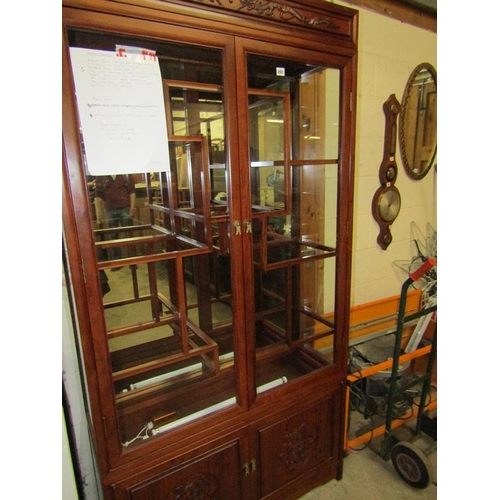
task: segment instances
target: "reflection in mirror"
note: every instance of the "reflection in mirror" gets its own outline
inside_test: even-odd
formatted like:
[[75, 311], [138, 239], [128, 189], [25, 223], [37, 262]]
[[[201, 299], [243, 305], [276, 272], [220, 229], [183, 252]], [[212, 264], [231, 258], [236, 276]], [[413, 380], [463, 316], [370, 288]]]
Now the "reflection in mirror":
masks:
[[135, 264], [138, 257], [176, 251], [210, 250], [212, 243], [210, 231], [210, 187], [206, 181], [209, 177], [208, 172], [208, 148], [206, 139], [202, 136], [180, 136], [169, 140], [170, 156], [170, 168], [168, 172], [149, 172], [142, 174], [124, 174], [87, 177], [92, 206], [98, 259], [102, 261], [110, 261], [110, 267], [121, 267], [128, 264]]
[[[117, 45], [146, 47], [157, 54], [162, 81], [167, 128], [170, 163], [166, 170], [116, 175], [91, 175], [85, 158], [89, 213], [91, 218], [97, 263], [95, 270], [101, 284], [103, 329], [96, 325], [96, 334], [103, 334], [108, 342], [116, 411], [123, 446], [129, 446], [221, 408], [237, 404], [236, 397], [235, 357], [232, 302], [228, 200], [231, 194], [227, 179], [227, 167], [221, 50], [171, 42], [124, 37], [98, 32], [70, 30], [70, 46], [113, 51]], [[82, 136], [82, 152], [86, 151]]]
[[434, 67], [428, 63], [422, 63], [416, 67], [410, 76], [404, 93], [400, 118], [399, 138], [403, 165], [409, 176], [414, 179], [422, 179], [429, 171], [435, 159], [437, 150], [437, 76]]
[[[88, 188], [102, 291], [104, 316], [112, 366], [117, 408], [121, 419], [124, 443], [127, 447], [144, 426], [144, 410], [152, 419], [148, 424], [153, 435], [172, 429], [184, 422], [215, 410], [214, 402], [227, 406], [235, 404], [234, 353], [229, 259], [230, 243], [227, 238], [227, 221], [210, 204], [211, 190], [205, 179], [209, 179], [208, 141], [202, 136], [179, 136], [170, 139], [170, 167], [168, 171], [126, 175], [88, 177]], [[107, 202], [114, 191], [121, 193], [122, 209], [112, 213]], [[155, 393], [160, 399], [150, 403], [148, 398]], [[130, 411], [137, 406], [137, 413]]]
[[334, 308], [337, 209], [340, 119], [340, 70], [316, 66], [298, 61], [253, 55], [248, 55], [249, 119], [250, 173], [254, 275], [256, 386], [281, 378], [290, 381], [336, 362]]
[[252, 199], [253, 210], [262, 210], [283, 209], [285, 205], [285, 188], [286, 184], [284, 160], [287, 153], [286, 134], [287, 129], [285, 124], [289, 123], [289, 105], [286, 92], [275, 95], [263, 94], [249, 95], [250, 135], [250, 155]]
[[221, 85], [215, 85], [165, 80], [163, 82], [164, 94], [168, 118], [167, 127], [171, 135], [178, 136], [201, 135], [207, 138], [209, 145], [209, 162], [211, 189], [211, 200], [217, 215], [227, 215], [227, 195], [225, 137], [225, 129], [223, 107], [223, 95]]

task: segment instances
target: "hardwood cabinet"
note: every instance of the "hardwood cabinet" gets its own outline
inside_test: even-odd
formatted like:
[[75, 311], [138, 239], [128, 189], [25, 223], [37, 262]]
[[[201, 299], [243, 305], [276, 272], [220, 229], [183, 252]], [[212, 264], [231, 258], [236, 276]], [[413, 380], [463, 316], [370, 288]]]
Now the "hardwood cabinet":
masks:
[[350, 289], [356, 76], [357, 11], [320, 1], [140, 0], [63, 0], [63, 212], [65, 248], [101, 480], [106, 499], [222, 499], [295, 498], [325, 481], [342, 476]]
[[241, 457], [241, 449], [239, 440], [235, 439], [220, 446], [211, 446], [209, 450], [196, 450], [196, 455], [191, 454], [190, 458], [179, 464], [169, 463], [165, 467], [154, 470], [154, 475], [138, 482], [136, 478], [128, 479], [114, 487], [116, 498], [131, 498], [135, 500], [191, 498], [245, 498], [244, 480], [246, 476], [240, 471]]

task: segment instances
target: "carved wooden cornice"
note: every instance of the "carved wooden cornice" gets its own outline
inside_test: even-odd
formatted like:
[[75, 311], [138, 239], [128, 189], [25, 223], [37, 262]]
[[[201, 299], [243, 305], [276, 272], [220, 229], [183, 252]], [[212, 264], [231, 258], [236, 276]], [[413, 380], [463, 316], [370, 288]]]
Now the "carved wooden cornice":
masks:
[[[303, 2], [267, 0], [183, 0], [189, 3], [201, 4], [248, 15], [293, 25], [332, 33], [350, 38], [353, 34], [352, 21], [350, 16], [344, 16], [340, 13], [334, 12], [330, 15], [315, 10], [313, 3]], [[325, 1], [325, 6], [333, 6]]]

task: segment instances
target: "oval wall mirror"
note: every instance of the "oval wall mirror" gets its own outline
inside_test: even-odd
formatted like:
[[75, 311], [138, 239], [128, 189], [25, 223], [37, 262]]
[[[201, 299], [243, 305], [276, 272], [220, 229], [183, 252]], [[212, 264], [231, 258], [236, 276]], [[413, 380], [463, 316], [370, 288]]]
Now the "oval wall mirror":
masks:
[[437, 74], [435, 68], [430, 63], [422, 63], [415, 68], [409, 78], [404, 92], [400, 117], [399, 140], [403, 166], [410, 177], [414, 179], [422, 179], [429, 171], [435, 159], [437, 150]]

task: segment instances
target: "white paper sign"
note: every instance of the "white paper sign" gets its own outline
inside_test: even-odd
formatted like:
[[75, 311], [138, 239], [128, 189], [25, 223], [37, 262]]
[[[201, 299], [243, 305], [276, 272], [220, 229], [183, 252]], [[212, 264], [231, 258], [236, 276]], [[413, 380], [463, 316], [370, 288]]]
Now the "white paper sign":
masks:
[[167, 170], [169, 163], [169, 153], [161, 75], [157, 58], [153, 52], [121, 48], [115, 52], [78, 48], [70, 48], [71, 61], [75, 83], [77, 101], [85, 149], [88, 172], [93, 175], [162, 171]]

